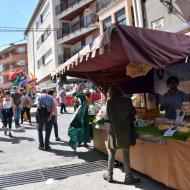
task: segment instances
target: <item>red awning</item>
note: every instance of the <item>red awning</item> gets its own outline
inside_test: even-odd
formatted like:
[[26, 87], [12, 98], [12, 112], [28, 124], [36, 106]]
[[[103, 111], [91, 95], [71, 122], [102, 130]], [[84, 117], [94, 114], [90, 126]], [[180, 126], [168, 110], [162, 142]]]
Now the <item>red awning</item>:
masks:
[[130, 79], [130, 77], [126, 76], [126, 66], [130, 63], [137, 63], [149, 65], [153, 68], [163, 68], [173, 64], [181, 63], [187, 56], [190, 56], [190, 37], [186, 35], [172, 33], [152, 30], [148, 29], [127, 26], [119, 25], [113, 25], [111, 32], [107, 31], [102, 35], [95, 39], [93, 43], [82, 50], [57, 69], [52, 75], [55, 75], [59, 73], [71, 76], [77, 77], [88, 78], [101, 86], [106, 86], [114, 83], [118, 84]]

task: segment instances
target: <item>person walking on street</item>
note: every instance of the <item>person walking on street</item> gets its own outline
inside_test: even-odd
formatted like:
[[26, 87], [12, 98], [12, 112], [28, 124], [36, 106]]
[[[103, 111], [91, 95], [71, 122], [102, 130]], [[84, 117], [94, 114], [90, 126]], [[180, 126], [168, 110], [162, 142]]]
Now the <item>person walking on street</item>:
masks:
[[136, 112], [134, 107], [133, 107], [131, 99], [127, 97], [123, 97], [121, 91], [118, 87], [114, 86], [108, 90], [108, 91], [110, 98], [107, 103], [107, 111], [109, 119], [110, 119], [111, 125], [108, 138], [108, 147], [109, 151], [108, 160], [108, 172], [103, 175], [103, 178], [109, 182], [113, 182], [113, 171], [115, 159], [116, 150], [121, 148], [123, 155], [123, 163], [124, 167], [125, 177], [124, 183], [128, 185], [131, 184], [138, 182], [139, 180], [131, 175], [130, 164], [129, 153], [130, 145], [135, 145], [133, 144], [132, 143], [131, 134], [131, 130], [133, 130], [134, 124], [134, 120]]
[[5, 96], [3, 99], [2, 109], [3, 119], [4, 134], [7, 135], [8, 130], [9, 132], [9, 137], [12, 137], [11, 131], [12, 125], [13, 110], [12, 105], [13, 105], [13, 101], [11, 97], [10, 98], [10, 94], [11, 93], [7, 92], [6, 91]]
[[21, 124], [23, 124], [24, 118], [24, 114], [25, 112], [29, 121], [29, 124], [32, 125], [31, 120], [30, 110], [31, 108], [31, 100], [29, 96], [27, 96], [26, 90], [25, 92], [24, 90], [23, 95], [21, 98]]
[[[52, 118], [53, 108], [55, 105], [53, 98], [49, 95], [47, 94], [47, 90], [43, 89], [41, 94], [37, 97], [37, 105], [36, 118], [38, 131], [39, 145], [39, 149], [42, 150], [48, 150], [52, 148], [49, 145], [49, 141], [51, 133], [52, 127]], [[43, 134], [43, 129], [45, 126], [45, 141], [44, 143]]]
[[65, 113], [67, 113], [66, 106], [66, 93], [64, 87], [63, 87], [59, 95], [60, 97], [61, 106], [60, 113], [63, 114], [63, 109]]
[[21, 98], [22, 96], [20, 92], [19, 93], [19, 89], [16, 85], [16, 87], [14, 87], [14, 94], [13, 92], [11, 96], [13, 100], [13, 110], [15, 122], [15, 126], [16, 128], [20, 127], [19, 120], [20, 120], [21, 108]]
[[52, 117], [52, 121], [54, 129], [55, 136], [55, 140], [58, 141], [62, 140], [59, 138], [58, 131], [57, 117], [57, 113], [56, 100], [54, 96], [52, 95], [54, 95], [54, 91], [52, 90], [51, 89], [48, 93], [54, 100], [55, 105], [53, 106]]

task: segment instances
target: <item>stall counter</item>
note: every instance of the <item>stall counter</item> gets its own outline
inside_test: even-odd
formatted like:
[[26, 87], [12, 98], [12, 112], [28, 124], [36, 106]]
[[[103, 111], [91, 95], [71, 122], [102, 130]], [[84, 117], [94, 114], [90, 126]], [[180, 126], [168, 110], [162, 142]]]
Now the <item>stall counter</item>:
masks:
[[[166, 144], [159, 144], [146, 141], [142, 140], [137, 140], [137, 144], [133, 147], [132, 147], [130, 151], [130, 155], [131, 167], [136, 170], [151, 177], [151, 178], [164, 184], [169, 187], [180, 190], [190, 190], [190, 179], [189, 181], [190, 173], [190, 141], [186, 141], [170, 140], [168, 139]], [[108, 153], [107, 146], [108, 128], [101, 128], [95, 127], [93, 132], [94, 148], [106, 154]], [[119, 149], [116, 154], [116, 160], [122, 162], [122, 155]]]

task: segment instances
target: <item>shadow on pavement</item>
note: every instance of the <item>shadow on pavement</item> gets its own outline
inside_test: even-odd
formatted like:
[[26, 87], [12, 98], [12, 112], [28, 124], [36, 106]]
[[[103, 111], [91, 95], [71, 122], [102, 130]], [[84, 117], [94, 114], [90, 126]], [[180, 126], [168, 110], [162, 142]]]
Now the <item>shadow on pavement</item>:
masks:
[[35, 126], [31, 126], [29, 127], [25, 126], [24, 129], [31, 130], [37, 130]]
[[13, 129], [12, 131], [15, 133], [24, 133], [25, 131], [25, 129], [23, 128], [21, 129]]
[[57, 149], [51, 149], [47, 152], [53, 153], [58, 156], [67, 157], [76, 157], [77, 155], [74, 151], [70, 151]]
[[35, 139], [26, 137], [14, 137], [14, 136], [11, 138], [6, 138], [0, 137], [0, 141], [7, 142], [11, 142], [13, 144], [18, 144], [22, 141], [24, 140], [28, 141], [32, 142], [30, 141], [35, 141]]
[[[156, 181], [148, 176], [134, 170], [132, 170], [132, 174], [136, 177], [138, 177], [140, 180], [141, 181], [137, 183], [132, 185], [133, 186], [142, 190], [153, 190], [152, 188], [154, 185], [154, 190], [175, 190], [173, 189], [168, 187], [163, 184]], [[118, 184], [125, 185], [127, 186], [121, 178], [121, 181], [115, 180], [114, 179], [113, 184]], [[123, 173], [123, 167], [119, 167], [121, 170]]]
[[50, 142], [51, 145], [56, 145], [69, 146], [68, 141], [60, 140], [62, 141]]
[[101, 160], [103, 160], [108, 159], [106, 158], [108, 157], [103, 154], [93, 149], [90, 149], [86, 152], [77, 152], [78, 158], [86, 161], [89, 162]]

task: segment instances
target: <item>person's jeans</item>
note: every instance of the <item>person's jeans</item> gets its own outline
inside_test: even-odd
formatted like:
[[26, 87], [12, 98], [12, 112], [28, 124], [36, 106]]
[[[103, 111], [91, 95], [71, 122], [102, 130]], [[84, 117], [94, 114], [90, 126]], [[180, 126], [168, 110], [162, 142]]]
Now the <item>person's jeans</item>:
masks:
[[6, 129], [8, 124], [10, 130], [12, 127], [12, 121], [13, 113], [12, 108], [8, 109], [3, 109], [2, 112], [4, 120], [3, 121], [3, 125]]
[[21, 111], [21, 109], [17, 106], [16, 105], [14, 118], [15, 120], [15, 125], [18, 126], [19, 124], [20, 117]]
[[[45, 148], [48, 148], [49, 146], [49, 141], [51, 133], [52, 127], [52, 120], [48, 121], [46, 120], [44, 120], [39, 123], [38, 124], [38, 135], [39, 141], [39, 145], [42, 149], [45, 145]], [[45, 143], [44, 145], [43, 132], [43, 127], [45, 127]]]
[[63, 113], [63, 109], [65, 113], [66, 111], [67, 113], [66, 109], [66, 105], [63, 103], [61, 103], [61, 106], [60, 113]]
[[[129, 150], [129, 148], [125, 148], [127, 149], [121, 149], [123, 154], [123, 163], [125, 175], [126, 177], [129, 176], [131, 171], [130, 166]], [[115, 159], [116, 149], [111, 149], [109, 150], [108, 163], [108, 171], [112, 176], [113, 172], [114, 165]]]
[[55, 121], [55, 116], [53, 116], [52, 120], [54, 129], [55, 137], [55, 138], [59, 138], [58, 133], [58, 125], [56, 119]]
[[30, 112], [30, 108], [23, 107], [23, 109], [21, 111], [21, 121], [23, 124], [24, 116], [25, 111], [26, 113], [30, 124], [31, 122], [31, 117]]

